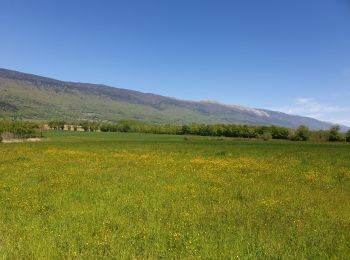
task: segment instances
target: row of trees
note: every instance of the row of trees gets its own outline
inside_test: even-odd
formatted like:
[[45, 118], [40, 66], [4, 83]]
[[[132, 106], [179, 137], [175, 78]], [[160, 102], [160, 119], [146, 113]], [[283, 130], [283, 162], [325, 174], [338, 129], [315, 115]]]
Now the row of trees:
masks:
[[261, 126], [239, 125], [234, 125], [218, 124], [212, 125], [200, 124], [178, 125], [172, 125], [168, 124], [164, 125], [152, 124], [148, 124], [136, 121], [121, 121], [117, 124], [107, 124], [101, 125], [100, 130], [106, 132], [139, 132], [159, 134], [193, 135], [210, 136], [240, 137], [243, 138], [260, 138], [258, 137], [269, 139], [287, 139], [289, 134], [289, 129], [287, 128], [275, 126]]
[[48, 121], [48, 125], [51, 130], [64, 130], [64, 128], [67, 123], [65, 121], [61, 120], [54, 120], [49, 122]]
[[120, 132], [133, 132], [144, 133], [163, 134], [186, 135], [216, 136], [250, 138], [260, 138], [265, 140], [274, 139], [287, 139], [295, 141], [319, 140], [328, 141], [350, 141], [350, 131], [345, 135], [339, 133], [340, 129], [339, 126], [333, 126], [330, 130], [312, 131], [305, 126], [300, 126], [296, 129], [292, 129], [276, 126], [263, 126], [216, 124], [213, 125], [201, 124], [175, 125], [171, 124], [150, 124], [139, 121], [131, 120], [122, 120], [115, 124], [101, 124], [94, 122], [82, 121], [84, 122], [69, 123], [62, 121], [53, 121], [49, 122], [49, 127], [52, 129], [64, 129], [77, 131], [78, 127], [83, 129], [85, 131]]
[[[131, 120], [124, 120], [120, 121], [116, 124], [100, 124], [96, 122], [91, 122], [85, 121], [81, 122], [69, 123], [61, 120], [51, 121], [47, 124], [51, 129], [62, 130], [66, 129], [77, 131], [79, 127], [85, 131], [121, 132], [131, 132], [161, 134], [188, 135], [215, 136], [251, 138], [260, 138], [265, 140], [274, 139], [287, 139], [297, 141], [318, 140], [335, 142], [338, 141], [345, 141], [350, 142], [350, 130], [345, 134], [340, 133], [340, 126], [335, 126], [328, 130], [316, 131], [311, 131], [305, 126], [300, 126], [296, 129], [289, 129], [284, 127], [272, 126], [229, 125], [223, 124], [208, 125], [204, 124], [175, 125], [167, 124], [150, 124], [139, 121]], [[33, 137], [39, 135], [40, 126], [36, 123], [24, 121], [18, 121], [0, 120], [0, 136], [4, 133], [10, 133], [19, 138]]]
[[0, 120], [0, 141], [2, 141], [2, 137], [4, 133], [10, 134], [15, 138], [24, 138], [35, 137], [39, 135], [39, 129], [40, 129], [38, 124], [32, 122], [22, 121], [21, 121]]
[[327, 130], [313, 131], [310, 133], [311, 137], [311, 139], [318, 140], [334, 142], [343, 141], [350, 142], [350, 130], [346, 133], [340, 133], [340, 127], [338, 126], [334, 126]]
[[79, 128], [83, 129], [85, 131], [95, 131], [100, 130], [101, 125], [99, 123], [93, 122], [84, 121], [80, 122], [73, 122], [75, 123], [70, 122], [66, 122], [62, 120], [53, 120], [48, 122], [48, 127], [52, 130], [69, 130], [78, 131]]
[[318, 140], [335, 142], [336, 141], [345, 141], [350, 142], [350, 129], [345, 135], [340, 133], [340, 129], [339, 126], [334, 126], [328, 130], [312, 131], [307, 127], [302, 125], [296, 129], [292, 129], [276, 126], [262, 126], [240, 125], [231, 125], [221, 124], [209, 125], [201, 124], [179, 125], [164, 125], [148, 124], [136, 121], [121, 121], [117, 124], [106, 124], [100, 126], [100, 130], [106, 132], [139, 132], [161, 134], [191, 135], [212, 136], [236, 137], [247, 138], [260, 138], [265, 140], [274, 139], [287, 139], [297, 141]]

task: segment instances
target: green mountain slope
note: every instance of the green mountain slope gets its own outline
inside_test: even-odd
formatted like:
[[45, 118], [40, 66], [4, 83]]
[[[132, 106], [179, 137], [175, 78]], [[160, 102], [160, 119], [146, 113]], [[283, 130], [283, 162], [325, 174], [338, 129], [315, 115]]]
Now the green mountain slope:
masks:
[[241, 124], [270, 125], [274, 124], [289, 127], [295, 127], [304, 124], [314, 129], [329, 129], [330, 124], [310, 118], [289, 115], [272, 111], [236, 106], [230, 106], [209, 102], [195, 102], [179, 100], [158, 95], [94, 84], [66, 82], [38, 76], [4, 69], [0, 69], [0, 117], [7, 118], [15, 118], [43, 120], [59, 119], [72, 120], [91, 120], [116, 122], [121, 119], [136, 119], [148, 122], [159, 123], [230, 123]]

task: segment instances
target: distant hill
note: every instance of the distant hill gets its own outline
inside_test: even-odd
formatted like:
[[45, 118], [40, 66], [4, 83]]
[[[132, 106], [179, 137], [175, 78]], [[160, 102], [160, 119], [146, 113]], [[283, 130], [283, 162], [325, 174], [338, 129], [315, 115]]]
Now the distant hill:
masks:
[[95, 84], [67, 82], [0, 68], [0, 118], [16, 118], [38, 120], [62, 119], [67, 120], [87, 120], [115, 122], [122, 119], [133, 119], [156, 123], [204, 123], [209, 124], [213, 123], [263, 125], [278, 125], [292, 128], [303, 124], [313, 129], [328, 129], [332, 124], [311, 118], [298, 116], [262, 109], [256, 109], [234, 105], [226, 105], [209, 101], [196, 102], [180, 100], [159, 95]]

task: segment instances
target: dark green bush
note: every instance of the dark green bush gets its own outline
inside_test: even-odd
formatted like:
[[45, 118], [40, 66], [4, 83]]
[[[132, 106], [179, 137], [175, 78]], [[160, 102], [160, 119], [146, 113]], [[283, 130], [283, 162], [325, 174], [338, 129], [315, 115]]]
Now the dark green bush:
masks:
[[309, 128], [303, 125], [300, 125], [295, 131], [290, 134], [289, 139], [295, 141], [306, 141], [310, 139], [310, 132]]
[[337, 124], [336, 126], [333, 126], [329, 131], [328, 141], [334, 142], [336, 141], [340, 141], [341, 138], [340, 137], [339, 132], [340, 128]]
[[346, 137], [344, 138], [346, 138], [346, 142], [350, 142], [350, 130], [346, 133]]

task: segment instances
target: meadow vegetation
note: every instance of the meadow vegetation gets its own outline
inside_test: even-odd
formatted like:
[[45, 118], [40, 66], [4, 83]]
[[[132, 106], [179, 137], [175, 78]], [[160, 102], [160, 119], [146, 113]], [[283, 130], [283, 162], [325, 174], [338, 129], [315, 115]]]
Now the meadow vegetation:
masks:
[[243, 258], [346, 259], [350, 254], [350, 144], [336, 143], [291, 142], [282, 140], [236, 139], [221, 137], [211, 137], [99, 132], [48, 131], [44, 142], [35, 143], [0, 144], [0, 256], [5, 259], [52, 258], [78, 258], [83, 259], [102, 258]]

